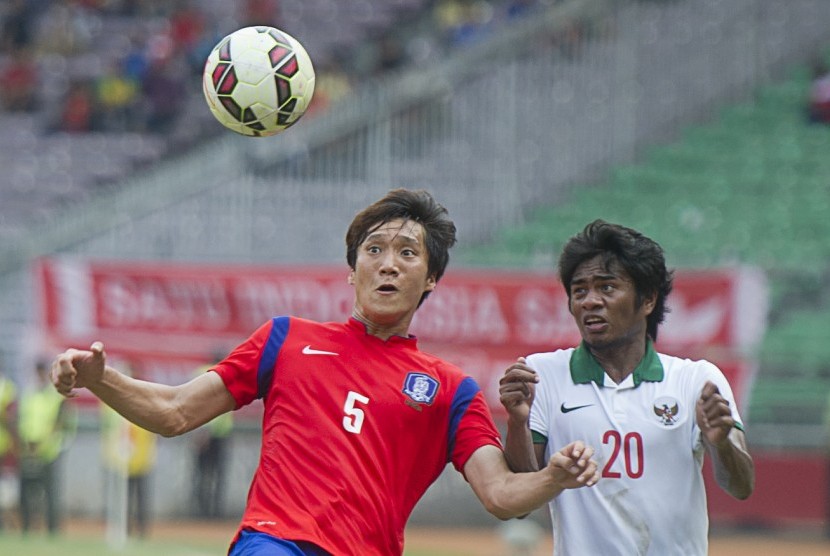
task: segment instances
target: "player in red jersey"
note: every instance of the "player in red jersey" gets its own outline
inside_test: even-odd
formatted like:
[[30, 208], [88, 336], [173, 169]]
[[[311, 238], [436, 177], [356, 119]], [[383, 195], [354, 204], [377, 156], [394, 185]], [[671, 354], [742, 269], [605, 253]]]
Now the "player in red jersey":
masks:
[[592, 449], [578, 440], [555, 453], [545, 468], [535, 473], [511, 474], [503, 455], [500, 438], [478, 384], [453, 365], [420, 351], [408, 331], [413, 315], [443, 275], [455, 237], [455, 227], [444, 208], [425, 191], [394, 190], [356, 216], [346, 235], [349, 282], [356, 289], [352, 316], [346, 323], [318, 323], [294, 317], [277, 317], [266, 323], [210, 371], [179, 387], [134, 380], [106, 365], [102, 345], [96, 342], [89, 351], [69, 350], [58, 356], [53, 366], [53, 382], [60, 393], [71, 396], [74, 388], [84, 387], [136, 424], [169, 437], [185, 433], [220, 415], [262, 398], [264, 408], [261, 453], [241, 523], [229, 553], [233, 556], [346, 554], [401, 555], [406, 521], [418, 500], [450, 461], [465, 477], [487, 510], [502, 520], [529, 513], [565, 489], [593, 485], [599, 477]]

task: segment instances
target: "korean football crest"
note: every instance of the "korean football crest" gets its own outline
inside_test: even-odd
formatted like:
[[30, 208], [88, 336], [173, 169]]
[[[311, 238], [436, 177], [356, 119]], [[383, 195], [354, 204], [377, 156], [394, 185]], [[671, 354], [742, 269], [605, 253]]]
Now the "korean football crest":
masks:
[[426, 374], [418, 372], [409, 372], [406, 377], [402, 391], [413, 401], [420, 404], [432, 404], [438, 391], [439, 384], [436, 379]]

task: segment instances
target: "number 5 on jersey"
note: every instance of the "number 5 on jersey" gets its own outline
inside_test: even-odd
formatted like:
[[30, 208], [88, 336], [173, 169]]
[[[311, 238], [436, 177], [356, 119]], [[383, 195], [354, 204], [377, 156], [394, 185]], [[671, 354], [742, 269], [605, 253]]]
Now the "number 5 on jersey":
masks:
[[343, 408], [345, 415], [342, 422], [345, 430], [358, 435], [361, 431], [365, 415], [363, 410], [355, 405], [359, 403], [365, 405], [369, 403], [369, 398], [353, 391], [349, 391]]

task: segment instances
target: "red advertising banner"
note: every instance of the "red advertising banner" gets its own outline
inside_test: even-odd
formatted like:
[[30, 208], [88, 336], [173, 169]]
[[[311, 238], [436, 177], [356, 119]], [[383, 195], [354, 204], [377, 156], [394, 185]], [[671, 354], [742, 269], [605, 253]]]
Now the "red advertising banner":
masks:
[[[40, 260], [35, 267], [43, 348], [53, 353], [70, 346], [83, 347], [100, 338], [111, 357], [131, 362], [145, 378], [175, 384], [191, 377], [194, 369], [217, 353], [226, 353], [272, 316], [289, 314], [321, 321], [343, 321], [351, 313], [354, 291], [347, 281], [348, 269], [344, 266], [257, 266], [99, 261], [57, 258]], [[497, 382], [505, 367], [521, 355], [576, 345], [581, 338], [568, 310], [564, 290], [553, 273], [460, 269], [451, 268], [417, 314], [411, 328], [422, 348], [458, 364], [482, 384], [495, 411], [499, 413]], [[670, 312], [660, 330], [660, 350], [678, 355], [707, 358], [720, 365], [730, 378], [739, 396], [751, 374], [741, 356], [762, 338], [765, 326], [767, 293], [763, 275], [751, 268], [678, 272], [669, 302]]]

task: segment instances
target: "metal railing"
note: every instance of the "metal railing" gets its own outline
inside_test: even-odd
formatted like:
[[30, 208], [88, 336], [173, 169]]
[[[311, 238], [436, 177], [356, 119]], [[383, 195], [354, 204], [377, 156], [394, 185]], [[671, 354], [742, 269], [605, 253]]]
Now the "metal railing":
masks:
[[[28, 235], [0, 251], [0, 271], [13, 271], [35, 256], [64, 251], [107, 257], [176, 257], [230, 260], [328, 261], [340, 257], [342, 233], [353, 211], [394, 185], [433, 189], [457, 220], [463, 244], [486, 242], [496, 228], [520, 222], [527, 211], [540, 203], [556, 203], [566, 198], [570, 187], [601, 178], [611, 164], [634, 160], [644, 146], [676, 136], [684, 126], [707, 117], [726, 102], [748, 97], [759, 84], [779, 75], [790, 64], [806, 61], [830, 36], [825, 22], [830, 14], [830, 3], [819, 0], [679, 0], [664, 2], [573, 0], [555, 4], [445, 58], [426, 62], [401, 74], [370, 83], [319, 117], [305, 121], [280, 137], [258, 140], [227, 135], [186, 157], [163, 164], [120, 185], [114, 194], [101, 196], [46, 222], [34, 222]], [[304, 234], [287, 241], [280, 229], [294, 230], [312, 221], [323, 226], [319, 234]], [[197, 232], [222, 237], [205, 250], [189, 251]], [[314, 244], [293, 250], [285, 245], [314, 235]], [[207, 228], [206, 217], [222, 218], [222, 233]]]
[[489, 240], [496, 229], [519, 223], [538, 204], [565, 202], [571, 189], [601, 179], [612, 165], [633, 161], [645, 147], [677, 137], [684, 127], [711, 117], [723, 104], [749, 98], [758, 86], [782, 75], [784, 69], [807, 61], [830, 40], [830, 2], [823, 0], [676, 0], [657, 2], [626, 0], [562, 0], [492, 32], [474, 44], [445, 56], [433, 57], [401, 73], [368, 83], [318, 117], [306, 119], [283, 135], [262, 140], [226, 135], [181, 158], [163, 163], [129, 179], [110, 194], [98, 196], [48, 221], [35, 221], [21, 240], [0, 242], [0, 275], [6, 275], [0, 319], [0, 351], [17, 352], [21, 330], [31, 326], [32, 315], [20, 308], [27, 265], [34, 257], [64, 252], [100, 258], [167, 259], [297, 263], [343, 261], [343, 234], [354, 212], [393, 186], [428, 187], [449, 209], [459, 228], [460, 248]]

